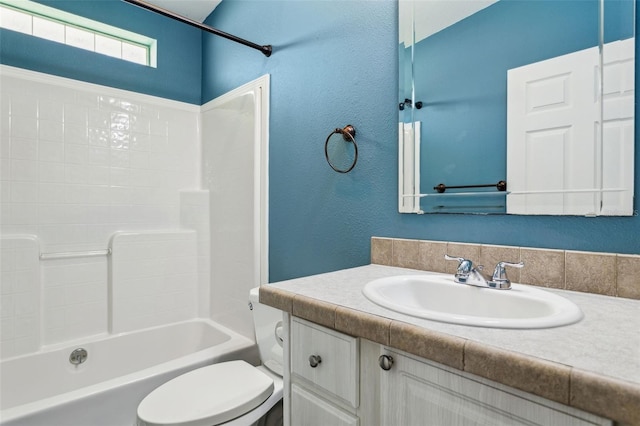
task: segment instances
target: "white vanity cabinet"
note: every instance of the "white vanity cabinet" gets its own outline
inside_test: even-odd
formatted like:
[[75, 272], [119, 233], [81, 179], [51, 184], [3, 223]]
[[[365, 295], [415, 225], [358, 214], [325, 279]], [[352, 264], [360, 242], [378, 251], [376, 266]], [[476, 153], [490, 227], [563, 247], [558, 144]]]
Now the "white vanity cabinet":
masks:
[[357, 409], [359, 405], [359, 343], [358, 339], [294, 317], [291, 321], [290, 334], [291, 421], [291, 425], [320, 426], [336, 425], [337, 426], [358, 425]]
[[350, 425], [373, 426], [408, 426], [449, 425], [453, 426], [514, 425], [611, 426], [612, 422], [579, 410], [550, 401], [449, 367], [362, 339], [355, 338], [301, 319], [287, 316], [289, 320], [289, 353], [287, 369], [289, 380], [286, 384], [289, 401], [285, 401], [285, 426], [345, 426]]
[[380, 416], [382, 425], [439, 425], [472, 426], [557, 425], [568, 426], [611, 425], [612, 422], [579, 410], [550, 401], [434, 363], [398, 352], [388, 348], [383, 348], [383, 356], [392, 357], [393, 363], [390, 369], [381, 373], [380, 380]]

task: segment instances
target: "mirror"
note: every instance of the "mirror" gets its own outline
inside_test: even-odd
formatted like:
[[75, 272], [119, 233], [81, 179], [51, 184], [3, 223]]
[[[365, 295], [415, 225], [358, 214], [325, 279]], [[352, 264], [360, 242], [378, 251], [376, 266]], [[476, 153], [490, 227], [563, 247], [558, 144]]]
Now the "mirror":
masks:
[[635, 5], [633, 0], [583, 0], [561, 1], [527, 0], [399, 0], [399, 211], [409, 213], [445, 213], [585, 215], [631, 215], [633, 210]]

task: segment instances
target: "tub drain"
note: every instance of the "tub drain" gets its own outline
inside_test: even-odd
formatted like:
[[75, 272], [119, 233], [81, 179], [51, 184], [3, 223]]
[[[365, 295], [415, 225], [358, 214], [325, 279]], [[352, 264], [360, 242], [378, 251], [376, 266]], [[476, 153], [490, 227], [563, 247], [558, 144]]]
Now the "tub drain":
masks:
[[88, 354], [88, 352], [83, 348], [78, 348], [71, 352], [70, 356], [69, 357], [69, 362], [74, 365], [78, 365], [83, 363], [87, 360]]

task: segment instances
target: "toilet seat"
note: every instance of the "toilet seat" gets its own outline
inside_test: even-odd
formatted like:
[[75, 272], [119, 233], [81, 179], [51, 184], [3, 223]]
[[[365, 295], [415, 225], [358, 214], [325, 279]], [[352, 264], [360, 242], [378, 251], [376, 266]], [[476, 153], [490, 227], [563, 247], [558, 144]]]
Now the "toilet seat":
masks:
[[162, 385], [145, 397], [138, 407], [138, 424], [146, 426], [168, 426], [172, 425], [189, 426], [208, 426], [223, 423], [238, 417], [259, 406], [272, 394], [274, 387], [273, 379], [255, 367], [241, 360], [210, 365], [181, 375]]

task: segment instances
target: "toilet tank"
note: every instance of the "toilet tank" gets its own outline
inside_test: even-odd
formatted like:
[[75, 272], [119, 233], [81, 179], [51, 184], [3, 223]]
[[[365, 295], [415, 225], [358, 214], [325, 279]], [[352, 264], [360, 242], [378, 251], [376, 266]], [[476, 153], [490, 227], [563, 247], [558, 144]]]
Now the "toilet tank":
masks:
[[252, 310], [256, 340], [258, 347], [262, 364], [270, 370], [282, 377], [283, 371], [283, 327], [282, 325], [283, 315], [282, 311], [259, 303], [259, 287], [250, 290], [250, 307]]

